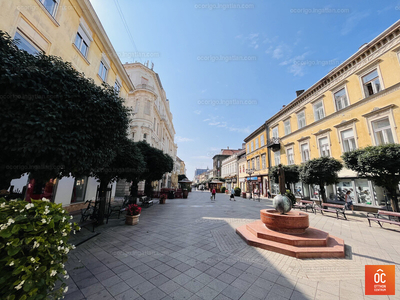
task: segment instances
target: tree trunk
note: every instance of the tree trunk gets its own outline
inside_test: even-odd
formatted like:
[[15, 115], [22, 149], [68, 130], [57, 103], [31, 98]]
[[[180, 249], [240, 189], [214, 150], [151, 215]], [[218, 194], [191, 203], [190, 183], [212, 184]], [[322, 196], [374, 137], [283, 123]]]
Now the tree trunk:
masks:
[[102, 178], [101, 180], [100, 178], [100, 184], [99, 199], [97, 199], [101, 202], [99, 203], [98, 220], [98, 224], [100, 225], [104, 224], [104, 220], [106, 211], [106, 204], [107, 188], [110, 181], [110, 180], [106, 178]]
[[291, 183], [286, 183], [286, 189], [290, 191], [291, 191], [290, 184]]
[[320, 184], [319, 187], [320, 185], [320, 195], [323, 203], [326, 203], [327, 202], [326, 198], [325, 189], [324, 185]]
[[145, 183], [145, 193], [147, 197], [152, 198], [152, 184], [151, 186], [152, 182], [150, 180], [146, 180]]
[[132, 181], [131, 189], [130, 194], [132, 198], [133, 199], [137, 199], [138, 195], [138, 182], [136, 181]]
[[399, 212], [399, 208], [397, 196], [397, 192], [396, 189], [390, 190], [388, 188], [388, 193], [389, 191], [390, 195], [391, 204], [393, 212]]

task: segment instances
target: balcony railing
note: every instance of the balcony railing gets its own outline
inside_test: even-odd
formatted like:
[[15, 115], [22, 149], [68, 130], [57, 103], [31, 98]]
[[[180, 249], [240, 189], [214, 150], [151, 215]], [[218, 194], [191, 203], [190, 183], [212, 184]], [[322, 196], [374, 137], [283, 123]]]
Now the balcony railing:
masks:
[[273, 137], [267, 141], [267, 146], [268, 148], [272, 148], [273, 151], [276, 151], [280, 149], [280, 139], [276, 137]]

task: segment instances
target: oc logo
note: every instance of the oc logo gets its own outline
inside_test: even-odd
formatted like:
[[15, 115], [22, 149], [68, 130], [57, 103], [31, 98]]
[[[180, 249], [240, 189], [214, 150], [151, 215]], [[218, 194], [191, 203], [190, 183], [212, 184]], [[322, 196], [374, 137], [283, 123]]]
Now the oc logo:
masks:
[[386, 281], [387, 280], [383, 278], [387, 276], [386, 275], [383, 271], [382, 269], [378, 269], [374, 275], [374, 282], [378, 284], [379, 283], [385, 283]]

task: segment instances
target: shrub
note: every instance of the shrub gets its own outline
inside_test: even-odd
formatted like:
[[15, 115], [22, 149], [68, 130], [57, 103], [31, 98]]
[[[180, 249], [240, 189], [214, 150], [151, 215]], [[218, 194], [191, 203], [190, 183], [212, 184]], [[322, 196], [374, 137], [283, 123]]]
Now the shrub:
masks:
[[288, 189], [287, 189], [285, 194], [291, 201], [292, 203], [292, 207], [295, 203], [296, 205], [296, 198], [292, 192]]
[[0, 283], [0, 299], [7, 299], [12, 300], [60, 298], [68, 288], [64, 282], [59, 289], [55, 289], [55, 283], [59, 280], [63, 282], [63, 278], [68, 279], [68, 275], [64, 267], [68, 252], [76, 247], [67, 243], [71, 229], [80, 230], [78, 226], [69, 222], [70, 217], [60, 204], [51, 203], [47, 200], [32, 200], [32, 204], [22, 200], [13, 200], [7, 201], [1, 197], [0, 202]]
[[222, 192], [220, 193], [225, 193], [226, 187], [222, 186], [220, 190]]
[[241, 194], [241, 189], [238, 187], [237, 186], [234, 190], [235, 192], [235, 196], [240, 196]]
[[[142, 209], [136, 204], [132, 204], [128, 205], [128, 206], [126, 210], [127, 211], [127, 215], [131, 216], [135, 216], [140, 214]], [[164, 196], [164, 200], [166, 198], [165, 194], [164, 194], [160, 197]]]

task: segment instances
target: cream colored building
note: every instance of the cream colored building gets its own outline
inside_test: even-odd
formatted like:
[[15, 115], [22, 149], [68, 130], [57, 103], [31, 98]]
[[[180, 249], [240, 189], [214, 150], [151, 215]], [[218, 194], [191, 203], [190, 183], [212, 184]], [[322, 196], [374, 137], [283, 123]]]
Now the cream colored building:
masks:
[[[116, 53], [89, 0], [14, 0], [10, 1], [2, 0], [0, 14], [0, 29], [6, 32], [12, 37], [19, 40], [19, 47], [33, 54], [42, 51], [49, 55], [59, 56], [65, 61], [70, 62], [75, 69], [84, 73], [86, 77], [92, 78], [96, 84], [101, 85], [104, 81], [117, 89], [122, 98], [127, 99], [135, 89]], [[65, 177], [54, 181], [52, 201], [63, 204], [63, 206], [69, 207], [71, 203], [79, 203], [95, 197], [98, 183], [94, 178], [83, 177], [79, 178]], [[10, 183], [16, 188], [20, 189], [27, 184], [27, 175]], [[114, 185], [113, 194], [115, 189]]]

